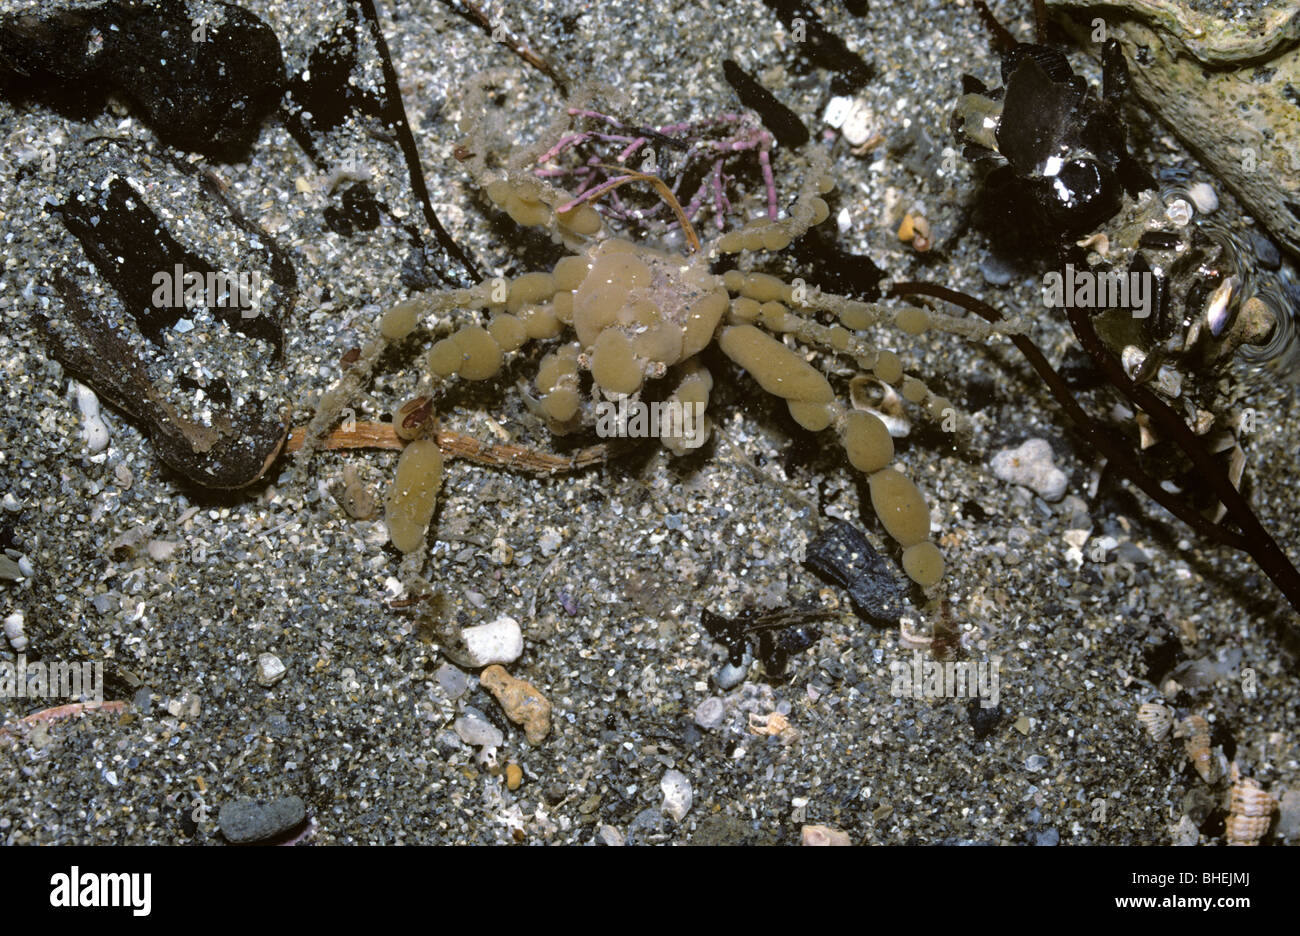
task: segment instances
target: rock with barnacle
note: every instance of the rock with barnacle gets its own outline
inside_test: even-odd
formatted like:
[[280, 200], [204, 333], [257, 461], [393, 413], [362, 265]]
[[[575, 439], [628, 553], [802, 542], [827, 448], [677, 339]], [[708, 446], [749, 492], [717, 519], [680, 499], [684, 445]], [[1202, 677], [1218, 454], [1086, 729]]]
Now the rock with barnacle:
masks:
[[526, 681], [514, 678], [500, 665], [491, 665], [480, 674], [480, 684], [494, 696], [509, 720], [524, 727], [527, 740], [534, 745], [541, 744], [550, 730], [551, 716], [551, 704], [542, 693]]

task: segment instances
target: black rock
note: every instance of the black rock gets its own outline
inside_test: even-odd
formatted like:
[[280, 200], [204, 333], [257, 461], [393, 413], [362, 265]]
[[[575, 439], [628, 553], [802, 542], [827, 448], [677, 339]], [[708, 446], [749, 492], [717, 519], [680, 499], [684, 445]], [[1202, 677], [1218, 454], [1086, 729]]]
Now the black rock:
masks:
[[976, 740], [983, 740], [995, 732], [1002, 720], [1003, 714], [1000, 706], [985, 708], [981, 706], [981, 699], [972, 699], [967, 706], [967, 714]]
[[875, 550], [862, 532], [848, 522], [832, 519], [827, 529], [809, 544], [805, 566], [828, 582], [846, 589], [857, 616], [877, 627], [893, 627], [898, 623], [905, 591], [895, 576], [888, 561]]
[[195, 23], [184, 0], [113, 0], [86, 8], [55, 7], [41, 13], [11, 14], [0, 19], [0, 95], [15, 101], [37, 100], [78, 116], [87, 116], [101, 109], [108, 93], [119, 92], [166, 143], [228, 161], [240, 159], [255, 139], [263, 118], [278, 106], [285, 85], [281, 46], [273, 30], [255, 15], [235, 4], [219, 2], [223, 23]]

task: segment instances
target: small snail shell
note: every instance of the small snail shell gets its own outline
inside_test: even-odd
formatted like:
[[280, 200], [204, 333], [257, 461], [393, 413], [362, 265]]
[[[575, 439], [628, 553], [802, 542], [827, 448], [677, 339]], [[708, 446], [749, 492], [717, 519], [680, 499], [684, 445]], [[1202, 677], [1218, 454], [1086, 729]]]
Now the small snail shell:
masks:
[[1252, 778], [1241, 778], [1234, 763], [1232, 769], [1233, 783], [1229, 795], [1229, 815], [1225, 823], [1225, 835], [1228, 846], [1256, 846], [1267, 832], [1272, 814], [1277, 808], [1277, 801]]
[[1152, 739], [1157, 742], [1162, 741], [1170, 732], [1173, 726], [1174, 711], [1166, 706], [1152, 702], [1147, 702], [1140, 706], [1137, 714], [1137, 718]]
[[1210, 747], [1210, 731], [1208, 722], [1203, 717], [1194, 715], [1183, 719], [1178, 725], [1175, 736], [1183, 738], [1186, 752], [1202, 779], [1207, 783], [1214, 783], [1214, 763]]

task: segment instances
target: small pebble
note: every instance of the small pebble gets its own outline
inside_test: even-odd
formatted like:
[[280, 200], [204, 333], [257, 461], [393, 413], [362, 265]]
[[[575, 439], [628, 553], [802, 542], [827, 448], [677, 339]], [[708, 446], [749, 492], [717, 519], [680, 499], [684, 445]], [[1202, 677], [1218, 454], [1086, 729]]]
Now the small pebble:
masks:
[[721, 725], [725, 716], [725, 701], [719, 697], [713, 696], [706, 699], [699, 703], [694, 714], [694, 723], [707, 730], [713, 730]]
[[1037, 833], [1035, 837], [1035, 845], [1048, 847], [1057, 846], [1059, 843], [1059, 832], [1054, 827]]
[[523, 773], [521, 768], [515, 763], [509, 763], [506, 768], [506, 782], [507, 788], [511, 791], [517, 791], [522, 784], [523, 780]]
[[599, 838], [605, 845], [614, 847], [623, 846], [626, 844], [624, 836], [618, 829], [613, 826], [607, 824], [600, 827], [599, 834]]
[[237, 844], [261, 841], [288, 831], [302, 822], [306, 815], [304, 801], [299, 796], [288, 796], [264, 803], [247, 800], [226, 803], [219, 809], [218, 824], [221, 832], [228, 842]]
[[472, 709], [467, 709], [467, 713], [456, 720], [453, 726], [455, 733], [462, 741], [475, 747], [492, 748], [500, 747], [504, 740], [504, 736], [502, 732], [483, 717]]
[[1018, 448], [999, 451], [993, 458], [991, 464], [992, 471], [999, 479], [1027, 487], [1049, 502], [1059, 501], [1064, 497], [1068, 482], [1066, 475], [1055, 465], [1052, 448], [1046, 440], [1034, 438], [1026, 441]]
[[1296, 842], [1300, 841], [1300, 790], [1289, 790], [1281, 796], [1279, 803], [1279, 815], [1276, 832], [1277, 836], [1281, 839]]
[[727, 690], [731, 689], [743, 682], [748, 673], [751, 657], [746, 653], [745, 661], [739, 666], [728, 664], [723, 665], [714, 676], [714, 682], [720, 689]]
[[503, 615], [491, 623], [465, 628], [462, 632], [462, 637], [469, 656], [476, 666], [511, 663], [523, 653], [523, 641], [521, 628], [518, 622], [512, 618]]
[[1251, 232], [1250, 238], [1253, 249], [1260, 266], [1268, 270], [1276, 270], [1280, 268], [1281, 262], [1281, 256], [1278, 248], [1270, 238], [1258, 232]]
[[660, 787], [664, 797], [661, 812], [679, 824], [689, 811], [692, 805], [693, 793], [689, 779], [680, 771], [669, 769], [662, 777]]
[[468, 689], [468, 677], [463, 671], [451, 664], [445, 662], [436, 673], [436, 680], [449, 699], [459, 699]]
[[263, 687], [269, 687], [279, 682], [287, 674], [287, 668], [277, 655], [270, 653], [263, 653], [258, 656], [257, 667], [257, 680]]
[[1050, 762], [1048, 758], [1042, 755], [1031, 755], [1025, 762], [1026, 769], [1031, 772], [1039, 772], [1048, 766]]

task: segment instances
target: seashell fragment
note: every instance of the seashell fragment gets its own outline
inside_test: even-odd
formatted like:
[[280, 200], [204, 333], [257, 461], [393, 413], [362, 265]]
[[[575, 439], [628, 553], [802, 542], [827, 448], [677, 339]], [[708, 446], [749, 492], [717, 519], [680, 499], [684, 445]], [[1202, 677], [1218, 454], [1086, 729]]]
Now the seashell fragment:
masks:
[[1227, 844], [1233, 846], [1257, 846], [1268, 830], [1273, 812], [1277, 809], [1277, 800], [1263, 789], [1259, 782], [1250, 777], [1241, 777], [1235, 762], [1230, 770], [1233, 783], [1229, 793], [1229, 815], [1225, 823], [1225, 835]]
[[1174, 736], [1184, 739], [1185, 750], [1201, 778], [1207, 783], [1214, 783], [1214, 762], [1210, 747], [1210, 731], [1208, 722], [1203, 717], [1194, 715], [1183, 719], [1177, 726]]
[[1172, 709], [1158, 703], [1148, 702], [1143, 704], [1139, 707], [1137, 718], [1153, 741], [1159, 742], [1168, 736], [1173, 726], [1173, 719], [1174, 713]]

